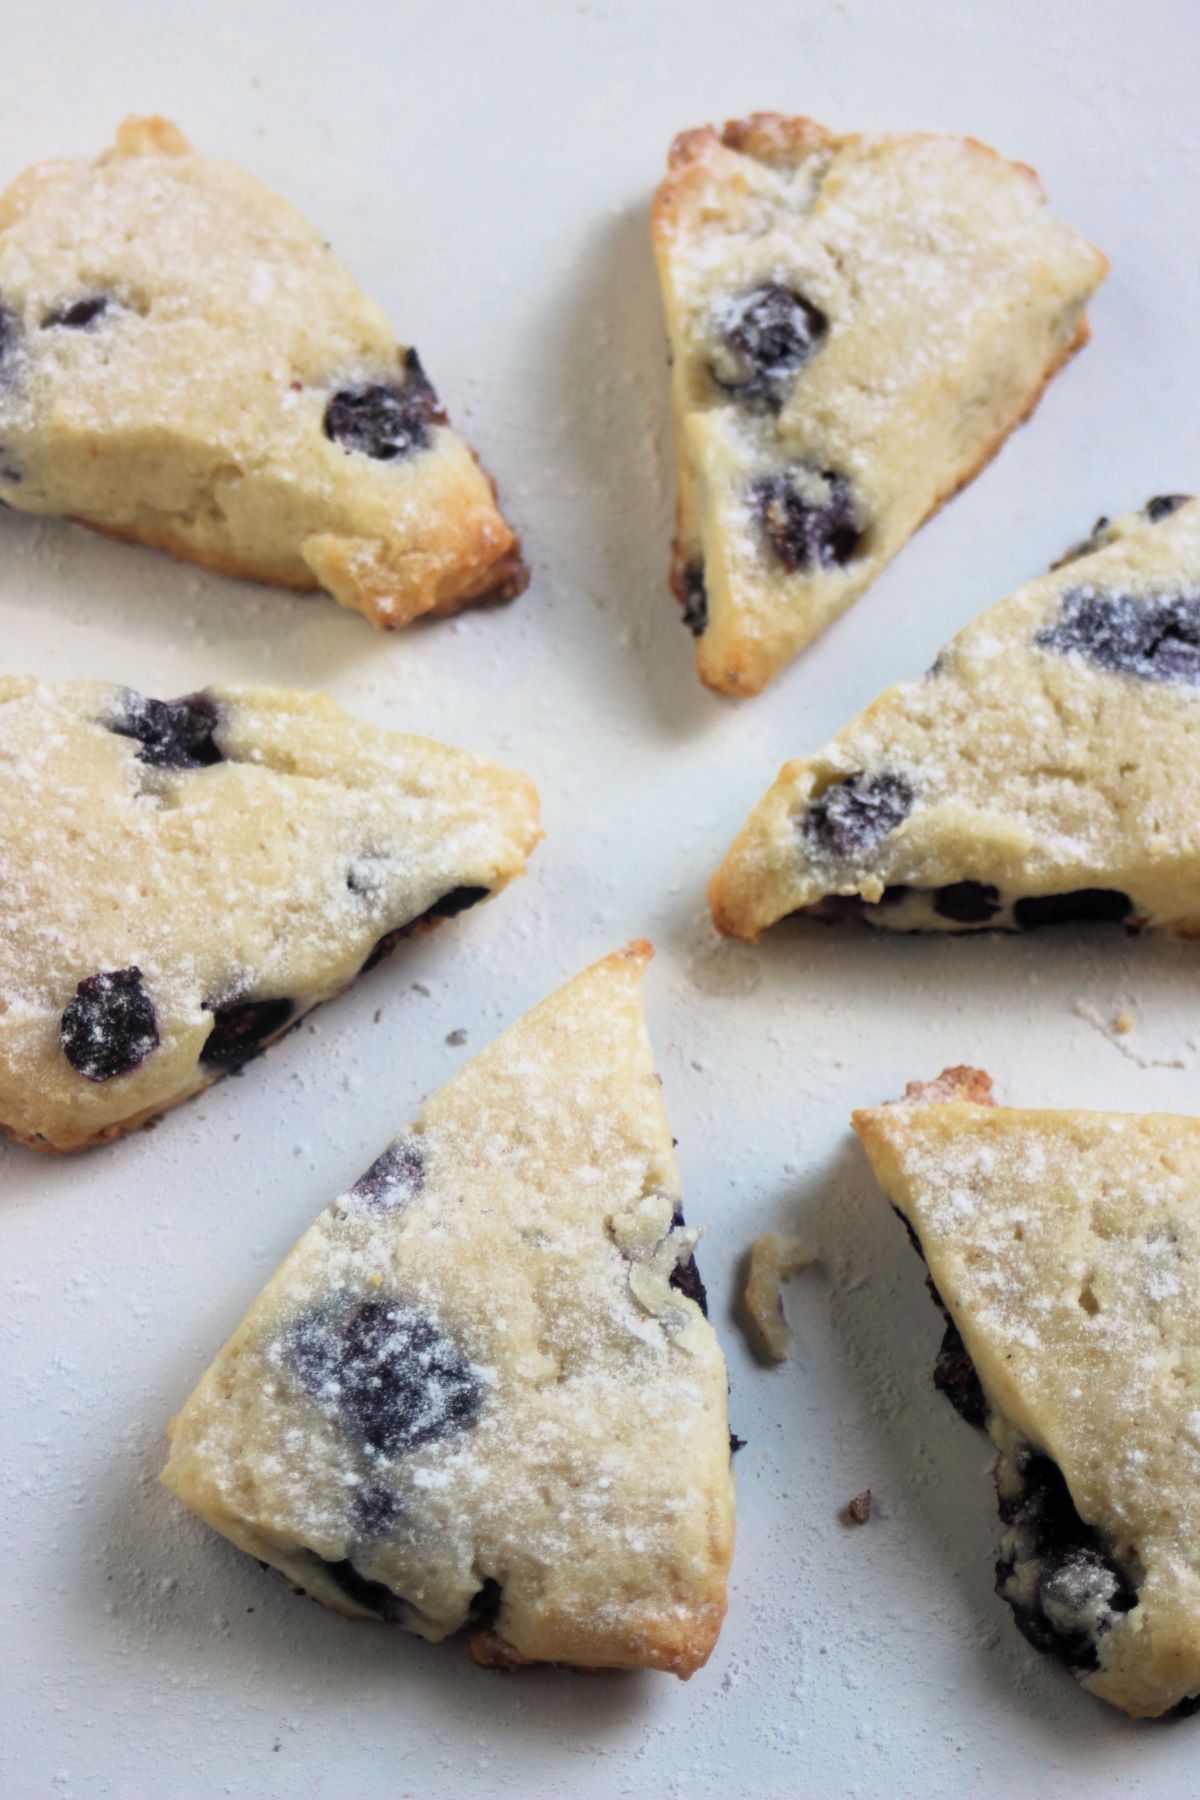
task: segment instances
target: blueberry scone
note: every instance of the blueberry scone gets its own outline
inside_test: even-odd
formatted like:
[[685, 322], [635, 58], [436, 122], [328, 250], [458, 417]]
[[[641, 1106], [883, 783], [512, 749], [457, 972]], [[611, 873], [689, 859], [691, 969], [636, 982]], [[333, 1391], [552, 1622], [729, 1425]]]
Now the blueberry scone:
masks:
[[1200, 1705], [1200, 1353], [1200, 1120], [1180, 1117], [999, 1108], [990, 1104], [990, 1079], [980, 1071], [953, 1068], [932, 1084], [911, 1084], [904, 1102], [855, 1113], [854, 1124], [886, 1197], [906, 1222], [947, 1327], [934, 1378], [969, 1423], [986, 1425], [997, 1445], [996, 1486], [1004, 1533], [996, 1567], [997, 1591], [1011, 1606], [1018, 1628], [1037, 1649], [1061, 1659], [1089, 1691], [1136, 1716], [1178, 1716]]
[[1074, 919], [1122, 921], [1184, 938], [1200, 936], [1200, 503], [1177, 495], [1152, 499], [1141, 513], [1103, 522], [1051, 572], [986, 610], [949, 644], [923, 679], [892, 686], [816, 755], [788, 764], [750, 817], [709, 887], [714, 917], [721, 931], [749, 939], [788, 914], [857, 919], [895, 931], [1017, 930]]
[[926, 518], [977, 472], [1034, 406], [1048, 378], [1089, 336], [1083, 309], [1106, 273], [1106, 259], [1072, 228], [1051, 217], [1035, 174], [973, 140], [927, 135], [836, 135], [808, 119], [759, 114], [725, 126], [688, 131], [675, 140], [654, 207], [653, 228], [670, 340], [679, 494], [672, 583], [697, 642], [698, 674], [710, 687], [733, 694], [754, 694], [862, 593]]
[[115, 536], [153, 545], [220, 571], [303, 591], [321, 587], [380, 626], [402, 626], [418, 615], [519, 592], [526, 582], [517, 540], [497, 509], [492, 485], [448, 420], [414, 350], [399, 348], [382, 312], [363, 295], [310, 224], [283, 199], [232, 164], [198, 156], [172, 124], [153, 118], [127, 120], [97, 162], [57, 161], [29, 168], [0, 199], [0, 502], [31, 513], [68, 515]]
[[734, 1514], [724, 1363], [694, 1264], [695, 1231], [684, 1226], [676, 1161], [642, 1010], [640, 981], [651, 947], [637, 942], [586, 971], [515, 1024], [433, 1097], [420, 1118], [301, 1237], [173, 1423], [165, 1484], [207, 1523], [329, 1607], [354, 1616], [392, 1621], [434, 1642], [466, 1627], [473, 1656], [488, 1665], [558, 1662], [586, 1667], [654, 1667], [687, 1677], [709, 1657], [723, 1618]]
[[338, 993], [412, 928], [459, 913], [519, 876], [539, 834], [537, 795], [527, 779], [479, 756], [357, 722], [323, 696], [279, 689], [212, 689], [167, 702], [100, 681], [46, 687], [29, 678], [0, 678], [0, 1131], [41, 1150], [70, 1150], [117, 1136], [193, 1095], [273, 1041], [314, 1006]]

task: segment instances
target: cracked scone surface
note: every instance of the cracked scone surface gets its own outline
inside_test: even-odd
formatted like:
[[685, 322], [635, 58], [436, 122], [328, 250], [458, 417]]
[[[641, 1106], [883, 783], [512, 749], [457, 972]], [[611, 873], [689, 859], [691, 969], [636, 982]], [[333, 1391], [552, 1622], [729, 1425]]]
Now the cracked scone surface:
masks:
[[838, 135], [807, 119], [765, 114], [677, 137], [653, 210], [653, 231], [668, 324], [679, 490], [673, 585], [694, 634], [701, 680], [732, 695], [758, 692], [870, 584], [926, 517], [975, 474], [1033, 407], [1052, 372], [1088, 338], [1084, 308], [1106, 272], [1107, 262], [1076, 230], [1051, 217], [1035, 174], [970, 139], [917, 135]]
[[637, 942], [588, 970], [521, 1019], [434, 1096], [411, 1131], [396, 1140], [353, 1189], [328, 1207], [285, 1260], [174, 1422], [165, 1483], [202, 1518], [331, 1608], [394, 1621], [433, 1641], [470, 1626], [472, 1653], [483, 1663], [561, 1662], [587, 1667], [654, 1667], [687, 1676], [705, 1661], [720, 1630], [734, 1525], [724, 1362], [715, 1335], [694, 1298], [694, 1233], [682, 1224], [678, 1170], [641, 1007], [640, 981], [649, 946]]
[[1200, 502], [1171, 494], [1098, 529], [1049, 573], [983, 612], [944, 649], [925, 678], [892, 686], [816, 755], [787, 764], [743, 828], [708, 890], [715, 921], [728, 934], [750, 938], [791, 913], [857, 919], [890, 930], [1023, 929], [1080, 918], [1152, 926], [1184, 939], [1200, 935]]
[[853, 1122], [886, 1197], [907, 1221], [979, 1396], [974, 1410], [952, 1398], [972, 1423], [986, 1421], [999, 1450], [995, 1481], [1005, 1530], [997, 1564], [997, 1589], [1034, 1647], [1062, 1659], [1088, 1690], [1138, 1717], [1192, 1712], [1200, 1681], [1200, 1369], [1196, 1327], [1200, 1301], [1200, 1120], [1185, 1117], [1016, 1109], [986, 1104], [990, 1083], [979, 1071], [954, 1070], [929, 1087], [914, 1083], [905, 1102], [857, 1112]]
[[211, 689], [168, 703], [102, 681], [45, 686], [29, 678], [0, 677], [0, 1129], [38, 1149], [68, 1150], [118, 1135], [204, 1088], [340, 990], [412, 925], [449, 917], [518, 876], [539, 836], [537, 796], [529, 780], [482, 757], [358, 722], [324, 696], [270, 688]]
[[29, 513], [69, 515], [121, 538], [138, 540], [227, 573], [301, 590], [320, 587], [383, 627], [521, 590], [526, 581], [517, 540], [497, 509], [491, 483], [453, 430], [414, 352], [399, 347], [381, 310], [364, 296], [310, 224], [287, 202], [234, 165], [195, 154], [175, 127], [159, 119], [130, 119], [96, 162], [57, 161], [29, 168], [0, 199], [0, 501]]

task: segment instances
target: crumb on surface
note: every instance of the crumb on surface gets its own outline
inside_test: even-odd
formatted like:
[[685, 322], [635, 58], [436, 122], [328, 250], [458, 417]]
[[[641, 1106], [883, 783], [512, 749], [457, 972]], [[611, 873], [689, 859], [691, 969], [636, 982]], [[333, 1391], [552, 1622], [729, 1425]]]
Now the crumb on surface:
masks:
[[1112, 1030], [1119, 1035], [1124, 1035], [1132, 1031], [1136, 1023], [1135, 1015], [1126, 1007], [1117, 1013], [1112, 1022]]
[[775, 1363], [786, 1361], [794, 1336], [786, 1322], [781, 1299], [781, 1284], [817, 1260], [817, 1252], [798, 1239], [766, 1232], [755, 1239], [750, 1248], [748, 1274], [743, 1296], [752, 1345], [761, 1356]]
[[869, 1488], [857, 1494], [848, 1502], [846, 1509], [848, 1521], [856, 1525], [861, 1525], [867, 1523], [871, 1517], [872, 1495]]

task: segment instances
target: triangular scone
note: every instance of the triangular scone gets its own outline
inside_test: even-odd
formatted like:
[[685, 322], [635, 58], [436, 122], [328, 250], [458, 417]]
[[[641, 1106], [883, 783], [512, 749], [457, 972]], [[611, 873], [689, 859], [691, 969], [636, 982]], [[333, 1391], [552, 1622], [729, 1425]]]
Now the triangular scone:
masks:
[[380, 626], [402, 626], [423, 612], [448, 612], [472, 600], [518, 593], [526, 582], [517, 540], [497, 509], [492, 484], [453, 430], [413, 351], [399, 348], [384, 316], [339, 265], [319, 235], [293, 207], [240, 168], [196, 155], [175, 127], [159, 119], [130, 119], [96, 163], [60, 161], [31, 167], [0, 199], [0, 502], [32, 513], [69, 515], [115, 536], [147, 543], [221, 571], [303, 591], [321, 587]]
[[1082, 918], [1151, 926], [1182, 938], [1200, 936], [1200, 502], [1168, 495], [1098, 531], [1051, 572], [986, 610], [949, 644], [923, 679], [891, 687], [815, 756], [788, 764], [746, 823], [708, 890], [720, 930], [749, 939], [788, 914], [857, 919], [895, 931], [1018, 929]]
[[986, 1422], [998, 1447], [997, 1490], [1005, 1531], [997, 1564], [997, 1588], [1034, 1647], [1061, 1658], [1090, 1691], [1139, 1717], [1193, 1711], [1200, 1686], [1200, 1120], [1180, 1116], [999, 1109], [985, 1103], [991, 1084], [978, 1070], [948, 1070], [935, 1084], [912, 1084], [905, 1102], [855, 1113], [854, 1124], [886, 1196], [907, 1222], [949, 1323], [936, 1377], [971, 1422]]
[[711, 687], [733, 694], [755, 694], [863, 591], [929, 515], [978, 471], [1035, 404], [1047, 379], [1088, 337], [1084, 308], [1106, 272], [1106, 258], [1048, 212], [1036, 175], [972, 140], [924, 135], [836, 135], [809, 120], [767, 114], [677, 137], [652, 219], [671, 348], [680, 501], [672, 583], [697, 642], [699, 676]]
[[469, 1626], [472, 1652], [483, 1663], [561, 1662], [586, 1667], [655, 1667], [686, 1677], [706, 1661], [722, 1624], [734, 1515], [724, 1360], [704, 1308], [692, 1253], [697, 1234], [683, 1226], [678, 1171], [641, 1005], [640, 978], [651, 947], [637, 942], [591, 968], [525, 1016], [450, 1081], [352, 1189], [328, 1207], [285, 1260], [174, 1422], [165, 1483], [200, 1517], [325, 1604], [352, 1615], [388, 1618], [433, 1641]]
[[167, 703], [109, 683], [79, 682], [50, 688], [27, 678], [0, 678], [0, 1131], [42, 1150], [69, 1150], [117, 1136], [196, 1093], [279, 1036], [315, 1005], [334, 996], [413, 926], [454, 915], [512, 881], [539, 837], [537, 795], [528, 779], [481, 757], [359, 722], [321, 695], [270, 688], [212, 689]]

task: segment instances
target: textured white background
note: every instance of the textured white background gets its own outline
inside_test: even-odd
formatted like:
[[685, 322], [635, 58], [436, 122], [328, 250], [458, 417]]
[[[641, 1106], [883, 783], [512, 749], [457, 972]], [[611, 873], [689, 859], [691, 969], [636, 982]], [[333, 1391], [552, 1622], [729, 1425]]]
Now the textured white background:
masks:
[[[985, 1448], [928, 1384], [939, 1327], [914, 1260], [845, 1130], [849, 1110], [957, 1059], [984, 1062], [1012, 1101], [1196, 1109], [1196, 951], [1099, 931], [1054, 931], [1025, 941], [897, 941], [817, 927], [751, 949], [716, 944], [703, 905], [703, 881], [781, 759], [814, 747], [890, 679], [920, 671], [952, 630], [1079, 537], [1097, 514], [1200, 483], [1197, 413], [1197, 15], [1190, 1], [852, 0], [453, 4], [430, 0], [132, 5], [6, 0], [0, 8], [0, 181], [37, 157], [95, 153], [127, 110], [163, 110], [205, 150], [236, 159], [297, 201], [421, 353], [455, 416], [495, 471], [533, 562], [533, 588], [514, 606], [385, 639], [330, 603], [236, 585], [57, 524], [0, 516], [0, 645], [7, 670], [110, 677], [168, 695], [216, 678], [320, 685], [368, 717], [495, 753], [537, 777], [548, 835], [528, 879], [487, 909], [404, 951], [245, 1074], [121, 1146], [58, 1162], [0, 1148], [3, 1795], [32, 1796], [736, 1795], [1187, 1794], [1200, 1784], [1200, 1723], [1138, 1727], [1107, 1711], [1024, 1645], [990, 1588], [996, 1524]], [[165, 1423], [290, 1241], [474, 1048], [598, 953], [643, 932], [660, 948], [647, 983], [651, 1021], [718, 1326], [730, 1357], [741, 1516], [728, 1624], [710, 1666], [685, 1687], [661, 1676], [487, 1675], [462, 1654], [325, 1614], [200, 1528], [156, 1484]], [[647, 235], [647, 203], [674, 130], [759, 107], [806, 111], [837, 126], [960, 129], [1038, 166], [1056, 206], [1109, 252], [1114, 271], [1093, 310], [1095, 339], [993, 466], [921, 534], [866, 599], [764, 697], [735, 708], [701, 690], [665, 579], [671, 496], [663, 339]], [[769, 1374], [752, 1364], [728, 1315], [739, 1253], [765, 1227], [802, 1230], [824, 1261], [793, 1286], [796, 1360]], [[869, 1483], [877, 1510], [865, 1530], [845, 1527], [839, 1509]], [[1138, 1025], [1118, 1046], [1098, 1027], [1127, 1005]]]

